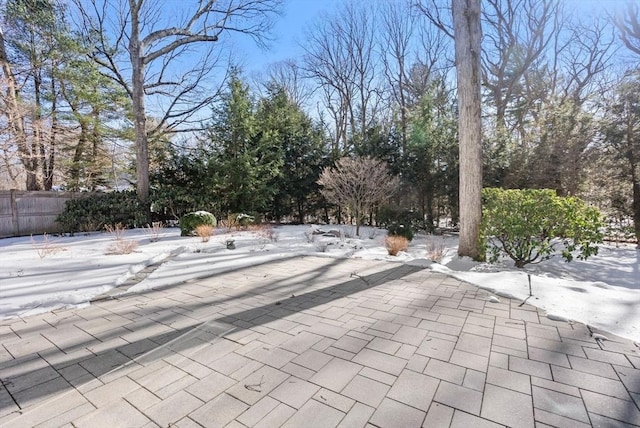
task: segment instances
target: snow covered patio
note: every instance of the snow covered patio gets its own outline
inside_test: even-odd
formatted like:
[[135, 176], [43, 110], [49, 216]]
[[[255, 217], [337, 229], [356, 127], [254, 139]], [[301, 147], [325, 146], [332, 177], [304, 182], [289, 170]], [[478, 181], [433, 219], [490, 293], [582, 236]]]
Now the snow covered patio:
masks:
[[422, 267], [376, 260], [341, 259], [310, 256], [291, 256], [154, 289], [120, 295], [93, 302], [90, 306], [0, 321], [0, 426], [150, 427], [155, 426], [363, 427], [369, 424], [380, 427], [428, 427], [640, 426], [640, 350], [633, 341], [606, 334], [608, 341], [581, 324], [549, 320], [542, 310], [505, 297], [494, 304], [488, 292], [454, 278]]

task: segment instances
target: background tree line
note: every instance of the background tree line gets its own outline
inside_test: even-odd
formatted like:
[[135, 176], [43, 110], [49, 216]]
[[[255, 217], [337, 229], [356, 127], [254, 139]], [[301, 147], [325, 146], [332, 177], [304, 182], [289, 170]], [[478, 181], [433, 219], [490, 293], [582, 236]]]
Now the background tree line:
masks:
[[[213, 1], [185, 6], [180, 22], [167, 26], [156, 3], [143, 1], [104, 1], [3, 0], [0, 52], [3, 90], [0, 177], [3, 188], [51, 189], [55, 184], [70, 189], [95, 189], [128, 176], [142, 198], [164, 215], [178, 215], [192, 209], [209, 209], [217, 213], [253, 211], [275, 220], [302, 221], [342, 214], [339, 207], [330, 206], [319, 191], [317, 181], [322, 170], [344, 156], [372, 157], [386, 162], [390, 171], [401, 179], [402, 191], [395, 194], [392, 204], [418, 212], [429, 226], [445, 215], [454, 225], [458, 219], [458, 106], [455, 94], [453, 27], [449, 0], [429, 0], [362, 2], [345, 1], [335, 12], [311, 24], [301, 42], [301, 58], [273, 64], [258, 77], [245, 75], [229, 59], [225, 40], [244, 33], [263, 43], [280, 5], [278, 0], [226, 0], [214, 13]], [[482, 49], [481, 53], [483, 186], [515, 188], [551, 188], [561, 195], [579, 195], [621, 219], [635, 215], [640, 224], [640, 176], [638, 59], [640, 55], [639, 7], [632, 2], [608, 15], [586, 16], [569, 11], [569, 3], [553, 0], [485, 0], [482, 4]]]

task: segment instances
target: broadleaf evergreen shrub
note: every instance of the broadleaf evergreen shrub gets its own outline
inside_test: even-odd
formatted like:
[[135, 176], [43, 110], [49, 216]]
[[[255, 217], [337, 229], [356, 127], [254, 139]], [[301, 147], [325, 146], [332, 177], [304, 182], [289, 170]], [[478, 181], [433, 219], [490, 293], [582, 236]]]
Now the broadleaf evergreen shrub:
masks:
[[409, 209], [395, 206], [383, 205], [378, 210], [376, 217], [376, 221], [379, 226], [385, 228], [393, 224], [401, 224], [405, 226], [409, 226], [414, 229], [421, 229], [425, 228], [425, 223], [420, 213], [414, 211]]
[[245, 229], [249, 226], [255, 224], [256, 224], [256, 216], [254, 215], [249, 214], [245, 213], [237, 213], [239, 214], [234, 214], [234, 216], [236, 220], [237, 225], [241, 228]]
[[186, 214], [180, 218], [180, 224], [181, 236], [188, 236], [192, 234], [196, 229], [199, 226], [205, 225], [214, 228], [217, 226], [217, 221], [214, 215], [206, 211], [197, 211]]
[[408, 241], [412, 241], [414, 234], [413, 228], [403, 224], [393, 223], [387, 226], [387, 232], [389, 236], [398, 236], [406, 238]]
[[121, 224], [125, 228], [142, 227], [146, 222], [146, 217], [134, 191], [124, 191], [122, 192], [98, 193], [69, 200], [65, 204], [65, 210], [55, 219], [60, 225], [62, 233], [73, 234], [77, 232], [85, 232], [102, 230], [105, 225]]
[[405, 237], [409, 242], [414, 238], [414, 229], [425, 229], [425, 222], [420, 214], [412, 210], [404, 208], [386, 205], [380, 207], [376, 216], [376, 222], [382, 227], [386, 227], [389, 236], [400, 236]]
[[601, 243], [603, 239], [603, 225], [602, 216], [597, 209], [589, 206], [577, 197], [560, 197], [551, 189], [529, 189], [519, 190], [511, 189], [485, 188], [483, 192], [483, 218], [481, 228], [481, 239], [485, 249], [489, 254], [489, 262], [496, 262], [500, 256], [505, 255], [512, 259], [518, 269], [530, 263], [539, 263], [559, 253], [568, 262], [574, 258], [585, 259], [598, 253], [597, 243]]

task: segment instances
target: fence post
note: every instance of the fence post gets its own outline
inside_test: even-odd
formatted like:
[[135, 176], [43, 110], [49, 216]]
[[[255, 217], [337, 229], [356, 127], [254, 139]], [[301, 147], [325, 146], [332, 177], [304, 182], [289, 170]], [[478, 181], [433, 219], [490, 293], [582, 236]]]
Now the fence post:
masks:
[[19, 236], [20, 229], [19, 224], [19, 220], [17, 204], [16, 197], [17, 189], [10, 189], [10, 201], [12, 217], [13, 236]]

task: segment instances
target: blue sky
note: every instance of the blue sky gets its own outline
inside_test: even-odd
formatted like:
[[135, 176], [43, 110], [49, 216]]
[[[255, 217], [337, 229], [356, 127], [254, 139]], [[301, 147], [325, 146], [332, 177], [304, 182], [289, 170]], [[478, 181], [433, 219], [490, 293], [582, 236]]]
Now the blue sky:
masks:
[[[268, 50], [258, 48], [253, 41], [248, 38], [239, 38], [234, 40], [237, 58], [246, 74], [250, 74], [262, 71], [271, 63], [293, 58], [294, 59], [301, 55], [302, 49], [299, 45], [304, 39], [305, 30], [316, 20], [324, 14], [332, 14], [342, 4], [349, 1], [377, 1], [375, 0], [284, 0], [282, 15], [275, 18], [275, 24], [271, 35], [273, 39]], [[558, 0], [563, 2], [567, 11], [582, 15], [601, 15], [624, 6], [627, 0]], [[389, 1], [404, 1], [402, 0], [377, 0], [382, 2]]]
[[245, 72], [250, 73], [263, 70], [268, 64], [296, 57], [302, 53], [299, 43], [303, 40], [305, 29], [325, 13], [331, 14], [345, 0], [285, 0], [282, 15], [275, 18], [275, 24], [271, 36], [272, 40], [268, 50], [257, 48], [251, 39], [246, 38], [235, 41], [239, 50], [238, 55]]

